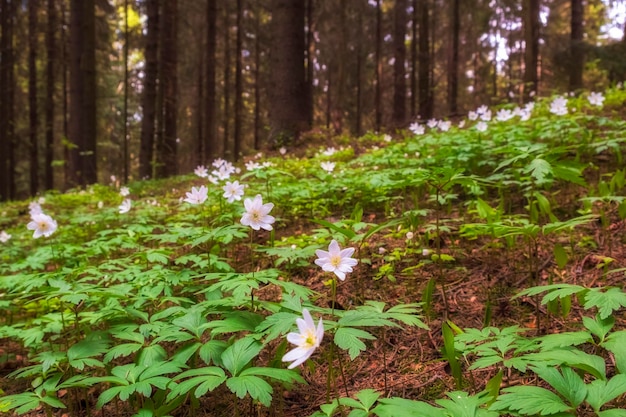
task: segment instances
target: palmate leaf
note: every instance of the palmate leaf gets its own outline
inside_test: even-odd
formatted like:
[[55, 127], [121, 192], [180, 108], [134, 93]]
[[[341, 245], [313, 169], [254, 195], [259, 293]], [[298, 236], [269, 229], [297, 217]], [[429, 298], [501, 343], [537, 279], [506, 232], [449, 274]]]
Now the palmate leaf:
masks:
[[396, 397], [390, 398], [383, 398], [379, 400], [379, 404], [373, 410], [374, 414], [380, 417], [449, 417], [445, 410], [440, 408], [435, 407], [427, 403], [421, 401], [417, 401]]
[[543, 183], [546, 179], [548, 177], [553, 175], [552, 166], [547, 160], [540, 158], [534, 158], [529, 164], [524, 167], [523, 172], [529, 174], [539, 183]]
[[186, 378], [190, 378], [176, 384], [171, 390], [167, 397], [167, 401], [170, 401], [179, 396], [185, 395], [190, 391], [195, 388], [194, 394], [196, 398], [198, 398], [213, 390], [222, 384], [227, 378], [224, 370], [218, 367], [213, 366], [211, 367], [207, 367], [192, 369], [186, 371], [178, 375], [173, 379], [177, 381]]
[[491, 397], [486, 395], [474, 395], [470, 396], [466, 393], [461, 391], [452, 391], [446, 395], [451, 399], [442, 399], [436, 400], [436, 403], [444, 407], [453, 417], [497, 417], [500, 415], [495, 411], [490, 411], [480, 408], [480, 406], [488, 402]]
[[584, 307], [587, 309], [595, 307], [598, 308], [599, 316], [601, 319], [605, 319], [611, 315], [616, 310], [622, 307], [626, 306], [626, 293], [619, 288], [611, 287], [603, 291], [600, 289], [593, 289], [586, 293], [584, 300]]
[[559, 396], [548, 390], [540, 387], [530, 386], [515, 386], [502, 389], [505, 394], [500, 395], [490, 407], [490, 410], [501, 411], [516, 411], [523, 415], [541, 415], [545, 416], [554, 414], [574, 411], [570, 406], [563, 402]]
[[593, 381], [592, 383], [588, 384], [588, 395], [586, 400], [597, 413], [602, 406], [623, 394], [626, 393], [626, 374], [617, 374], [608, 381], [600, 380]]
[[237, 376], [229, 378], [226, 382], [226, 384], [232, 392], [236, 394], [240, 398], [244, 398], [246, 394], [249, 394], [252, 399], [257, 400], [267, 407], [269, 407], [272, 399], [271, 395], [273, 392], [271, 385], [261, 378], [251, 375], [247, 375], [245, 376]]
[[334, 341], [337, 346], [342, 349], [347, 350], [352, 361], [361, 353], [359, 352], [367, 350], [365, 344], [361, 339], [366, 339], [373, 340], [377, 338], [371, 334], [363, 330], [349, 327], [341, 327], [337, 329], [334, 337]]
[[598, 379], [606, 379], [606, 365], [603, 358], [596, 355], [592, 355], [577, 349], [564, 347], [564, 348], [529, 354], [523, 357], [538, 366], [547, 365], [545, 366], [556, 365], [565, 365], [582, 370], [592, 375]]
[[615, 362], [616, 366], [621, 374], [626, 374], [626, 331], [622, 330], [620, 331], [612, 332], [601, 345], [603, 347], [609, 351], [614, 354]]
[[395, 323], [388, 319], [376, 311], [369, 311], [361, 309], [356, 310], [350, 310], [343, 312], [341, 317], [337, 323], [341, 326], [381, 326], [400, 327]]
[[232, 376], [237, 376], [249, 363], [252, 359], [258, 355], [262, 348], [262, 345], [257, 341], [250, 337], [244, 337], [244, 338], [237, 340], [222, 353], [221, 358], [224, 367], [229, 371]]
[[610, 409], [606, 410], [603, 410], [598, 413], [598, 417], [626, 417], [626, 409]]
[[582, 378], [573, 370], [566, 366], [561, 368], [561, 372], [555, 367], [544, 366], [540, 367], [532, 367], [533, 371], [541, 378], [547, 382], [560, 394], [566, 399], [573, 408], [578, 407], [583, 401], [587, 395], [587, 388]]

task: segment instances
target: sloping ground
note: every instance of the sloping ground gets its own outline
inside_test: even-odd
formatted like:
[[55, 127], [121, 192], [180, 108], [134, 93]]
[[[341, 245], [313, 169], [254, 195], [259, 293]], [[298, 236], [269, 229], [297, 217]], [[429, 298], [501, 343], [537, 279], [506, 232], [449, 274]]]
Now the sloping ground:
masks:
[[[458, 389], [470, 395], [485, 416], [503, 415], [494, 409], [519, 410], [521, 415], [550, 414], [548, 410], [530, 411], [506, 405], [505, 387], [552, 385], [541, 364], [584, 372], [586, 382], [611, 380], [620, 390], [626, 352], [617, 347], [623, 335], [625, 216], [624, 121], [618, 116], [626, 103], [624, 90], [608, 91], [602, 108], [590, 104], [585, 96], [568, 100], [566, 113], [553, 101], [537, 103], [528, 118], [519, 108], [511, 119], [503, 110], [481, 126], [481, 116], [445, 131], [446, 124], [393, 138], [370, 134], [357, 140], [338, 138], [319, 149], [311, 145], [294, 155], [261, 156], [216, 184], [195, 175], [129, 184], [131, 210], [120, 214], [119, 185], [94, 186], [85, 191], [46, 195], [40, 208], [59, 224], [56, 232], [36, 240], [25, 226], [30, 220], [28, 201], [0, 205], [0, 228], [12, 237], [0, 245], [0, 387], [8, 397], [0, 398], [0, 411], [17, 410], [28, 415], [132, 415], [142, 408], [144, 415], [310, 415], [331, 399], [374, 389], [383, 397], [400, 397], [449, 408], [441, 399]], [[284, 339], [305, 307], [325, 321], [325, 338], [306, 363], [288, 372], [280, 359], [292, 347]], [[260, 194], [264, 203], [272, 202], [273, 231], [254, 231], [239, 222], [244, 212], [242, 201], [226, 202], [221, 186], [236, 179], [246, 186], [244, 199]], [[358, 264], [343, 282], [314, 263], [317, 249], [327, 250], [331, 239], [354, 249]], [[207, 201], [197, 205], [181, 201], [192, 186], [208, 187]], [[596, 415], [592, 395], [569, 409], [570, 415]], [[399, 415], [393, 405], [379, 400], [376, 415]], [[605, 408], [624, 408], [623, 393], [608, 399]], [[335, 162], [331, 173], [321, 168], [321, 163]], [[551, 285], [534, 293], [520, 290]], [[492, 412], [484, 409], [498, 397]]]

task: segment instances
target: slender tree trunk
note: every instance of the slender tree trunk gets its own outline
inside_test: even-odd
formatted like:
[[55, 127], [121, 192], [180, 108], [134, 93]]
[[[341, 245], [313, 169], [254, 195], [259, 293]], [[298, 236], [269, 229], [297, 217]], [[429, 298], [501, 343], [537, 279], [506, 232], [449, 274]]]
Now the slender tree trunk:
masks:
[[304, 32], [305, 14], [305, 0], [272, 0], [272, 18], [271, 22], [273, 39], [270, 56], [270, 72], [271, 76], [270, 91], [270, 139], [274, 146], [289, 145], [299, 136], [300, 132], [308, 128], [308, 118], [306, 95], [305, 68], [305, 36]]
[[540, 0], [523, 0], [523, 23], [525, 47], [524, 54], [524, 92], [523, 96], [525, 101], [529, 100], [531, 91], [537, 92], [539, 79], [538, 74], [539, 42], [539, 28], [540, 22], [539, 18]]
[[[203, 38], [201, 37], [198, 41], [199, 58], [198, 61], [198, 72], [196, 89], [197, 108], [195, 116], [196, 116], [196, 153], [194, 157], [194, 161], [195, 165], [201, 165], [206, 159], [206, 155], [204, 145], [204, 107], [205, 103], [204, 90], [204, 76], [205, 72], [204, 67], [206, 59], [206, 49], [203, 44]], [[204, 38], [206, 41], [206, 36]]]
[[206, 17], [207, 30], [206, 34], [207, 38], [207, 60], [205, 70], [206, 83], [205, 106], [205, 119], [206, 123], [205, 132], [205, 150], [206, 158], [211, 159], [216, 158], [218, 154], [217, 143], [216, 98], [216, 74], [215, 70], [216, 54], [216, 23], [217, 15], [216, 0], [208, 0], [207, 4]]
[[[356, 51], [356, 104], [355, 127], [355, 132], [358, 138], [362, 135], [362, 74], [363, 48], [362, 46], [363, 42], [357, 40]], [[361, 4], [360, 2], [357, 11], [357, 35], [359, 40], [363, 38], [362, 27], [363, 24], [362, 19], [363, 12]]]
[[410, 91], [411, 89], [410, 100], [410, 114], [411, 120], [417, 116], [417, 94], [418, 90], [417, 79], [417, 71], [418, 56], [417, 49], [418, 37], [417, 33], [418, 25], [418, 4], [419, 0], [412, 0], [412, 6], [413, 10], [411, 22], [411, 46], [410, 48], [411, 56]]
[[406, 29], [407, 7], [407, 0], [396, 0], [394, 11], [395, 16], [393, 41], [394, 45], [394, 88], [393, 111], [393, 123], [395, 127], [402, 127], [406, 121], [406, 87], [405, 70], [406, 52], [405, 41]]
[[95, 5], [94, 0], [70, 0], [70, 35], [71, 39], [70, 60], [70, 117], [69, 134], [71, 143], [75, 146], [71, 151], [71, 165], [73, 170], [70, 185], [85, 185], [97, 182], [96, 149], [96, 84], [95, 61]]
[[254, 67], [255, 68], [254, 75], [254, 149], [259, 151], [260, 147], [261, 112], [260, 91], [260, 72], [261, 74], [260, 65], [261, 60], [260, 57], [260, 36], [261, 8], [258, 2], [255, 7], [255, 27], [254, 60]]
[[314, 0], [307, 0], [306, 9], [306, 21], [307, 25], [306, 38], [306, 43], [307, 47], [306, 52], [306, 98], [307, 102], [308, 124], [312, 127], [314, 120], [314, 95], [313, 97], [314, 88], [313, 84], [314, 80], [314, 59], [316, 47], [314, 34], [315, 32], [315, 23], [313, 18], [315, 5], [314, 4]]
[[225, 1], [224, 4], [224, 72], [223, 77], [224, 87], [224, 91], [223, 95], [224, 99], [223, 126], [223, 157], [228, 158], [231, 154], [229, 141], [230, 137], [230, 75], [231, 71], [230, 52], [230, 1]]
[[15, 152], [16, 144], [15, 121], [15, 103], [16, 81], [15, 73], [16, 59], [16, 54], [14, 44], [17, 10], [17, 1], [9, 1], [8, 7], [8, 39], [7, 62], [7, 94], [6, 98], [7, 102], [7, 116], [8, 122], [7, 126], [8, 148], [8, 163], [9, 199], [15, 199], [17, 196], [16, 181], [16, 159]]
[[139, 171], [139, 175], [141, 179], [153, 177], [153, 159], [155, 140], [156, 110], [158, 63], [159, 16], [159, 0], [147, 0], [147, 28], [145, 52], [145, 70], [143, 82], [143, 86], [142, 107], [143, 111], [141, 129]]
[[375, 57], [376, 78], [375, 87], [375, 131], [380, 132], [382, 125], [382, 4], [382, 0], [376, 0], [376, 24]]
[[33, 197], [37, 192], [39, 187], [38, 140], [37, 82], [37, 68], [36, 64], [37, 52], [37, 22], [38, 0], [28, 0], [28, 43], [29, 47], [28, 62], [28, 91], [29, 113], [29, 143], [30, 165], [30, 193]]
[[10, 102], [9, 91], [9, 71], [12, 71], [12, 63], [10, 66], [10, 45], [9, 36], [10, 32], [9, 27], [11, 23], [11, 16], [9, 10], [9, 0], [0, 0], [0, 25], [1, 29], [0, 36], [0, 94], [2, 98], [0, 100], [0, 201], [7, 201], [10, 197], [10, 192], [9, 153], [11, 149], [11, 139], [9, 135], [8, 128], [9, 121], [8, 116]]
[[243, 138], [242, 137], [242, 115], [243, 105], [242, 101], [243, 97], [242, 60], [243, 44], [243, 4], [242, 0], [237, 0], [236, 21], [236, 45], [235, 86], [234, 131], [234, 160], [237, 161], [241, 156]]
[[571, 24], [570, 49], [571, 61], [569, 87], [570, 91], [575, 91], [581, 89], [583, 85], [584, 53], [584, 46], [583, 42], [584, 30], [584, 9], [583, 0], [571, 0]]
[[69, 142], [69, 82], [68, 78], [70, 62], [68, 32], [67, 28], [68, 26], [66, 8], [66, 2], [62, 1], [60, 5], [61, 17], [61, 28], [62, 82], [62, 96], [63, 118], [63, 138], [62, 142], [63, 146], [64, 170], [64, 188], [68, 188], [77, 182], [72, 173], [72, 169], [74, 164], [71, 145]]
[[47, 5], [47, 11], [48, 19], [47, 23], [46, 40], [47, 57], [46, 68], [46, 88], [45, 111], [45, 184], [45, 188], [49, 190], [54, 188], [54, 173], [53, 169], [54, 149], [54, 103], [55, 75], [54, 66], [56, 57], [55, 42], [56, 20], [56, 9], [54, 0], [48, 0]]
[[163, 25], [162, 29], [163, 41], [161, 49], [161, 55], [162, 71], [161, 75], [162, 89], [162, 122], [163, 126], [162, 137], [162, 147], [159, 152], [158, 177], [166, 177], [176, 175], [178, 170], [177, 155], [177, 96], [178, 92], [177, 65], [177, 19], [178, 9], [177, 0], [168, 0], [163, 2], [162, 17]]
[[430, 20], [428, 2], [427, 0], [420, 0], [419, 5], [419, 14], [420, 18], [419, 33], [419, 72], [418, 76], [419, 96], [419, 114], [421, 119], [427, 119], [432, 117], [432, 109], [430, 97], [430, 92], [431, 80], [430, 76], [431, 72], [429, 40], [429, 32], [430, 34], [429, 24]]
[[128, 107], [129, 93], [128, 89], [129, 79], [129, 44], [130, 38], [128, 18], [129, 6], [129, 0], [124, 0], [124, 79], [124, 91], [123, 114], [123, 133], [122, 140], [123, 182], [125, 185], [128, 181], [129, 173], [128, 128]]
[[447, 79], [448, 95], [448, 100], [449, 112], [451, 116], [457, 115], [458, 111], [458, 85], [459, 47], [460, 25], [460, 4], [459, 0], [452, 0], [451, 15], [451, 28], [450, 53], [448, 63]]

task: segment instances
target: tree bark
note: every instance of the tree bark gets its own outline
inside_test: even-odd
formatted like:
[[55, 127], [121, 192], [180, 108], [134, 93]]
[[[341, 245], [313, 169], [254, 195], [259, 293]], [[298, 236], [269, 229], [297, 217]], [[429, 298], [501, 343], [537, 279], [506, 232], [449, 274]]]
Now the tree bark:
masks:
[[429, 40], [429, 26], [430, 20], [428, 2], [427, 0], [420, 0], [419, 5], [420, 24], [419, 29], [419, 62], [420, 60], [418, 77], [419, 93], [419, 116], [423, 119], [428, 119], [432, 117], [432, 108], [430, 96], [430, 92], [431, 80], [430, 76], [431, 72]]
[[230, 1], [223, 2], [224, 10], [224, 57], [223, 80], [224, 85], [223, 92], [224, 103], [223, 120], [223, 145], [222, 149], [224, 158], [229, 158], [231, 153], [229, 141], [230, 137], [230, 75], [231, 71], [230, 44]]
[[376, 0], [376, 24], [375, 57], [376, 78], [375, 87], [375, 131], [380, 132], [382, 125], [382, 4], [382, 0]]
[[217, 141], [216, 99], [215, 101], [216, 91], [216, 27], [217, 13], [216, 0], [208, 0], [207, 4], [206, 17], [207, 30], [206, 34], [207, 38], [207, 60], [205, 68], [206, 85], [205, 104], [205, 120], [206, 124], [205, 131], [205, 148], [206, 158], [213, 159], [218, 156]]
[[12, 151], [12, 139], [9, 129], [9, 108], [13, 106], [12, 99], [10, 83], [10, 74], [13, 70], [12, 53], [12, 39], [10, 26], [12, 25], [12, 17], [9, 0], [0, 0], [0, 24], [1, 28], [0, 37], [0, 94], [2, 98], [0, 100], [0, 201], [5, 201], [11, 199], [10, 186], [12, 173], [10, 170], [9, 156]]
[[452, 0], [451, 15], [451, 29], [450, 50], [448, 60], [447, 83], [448, 106], [450, 115], [453, 116], [457, 115], [458, 111], [458, 92], [459, 48], [460, 26], [460, 4], [459, 0]]
[[39, 188], [38, 139], [37, 82], [37, 68], [36, 64], [37, 52], [37, 24], [38, 0], [28, 0], [28, 43], [29, 47], [28, 62], [28, 91], [29, 113], [29, 144], [30, 166], [30, 195], [35, 196]]
[[304, 0], [272, 0], [272, 11], [271, 32], [273, 37], [270, 55], [271, 76], [270, 95], [270, 139], [274, 146], [287, 145], [293, 142], [304, 129], [308, 128], [308, 119], [306, 99], [305, 70], [304, 66], [305, 58], [305, 41], [304, 36], [305, 4]]
[[418, 4], [419, 0], [412, 0], [412, 6], [413, 10], [411, 22], [411, 46], [410, 50], [411, 54], [410, 61], [411, 59], [410, 89], [411, 92], [410, 97], [410, 115], [411, 119], [415, 118], [417, 114], [417, 94], [418, 90], [417, 79], [417, 64], [419, 60], [417, 50], [418, 37], [417, 33], [418, 27]]
[[69, 138], [73, 147], [70, 153], [71, 175], [69, 182], [71, 186], [91, 184], [97, 182], [96, 145], [96, 79], [95, 56], [95, 5], [94, 0], [70, 0], [70, 107]]
[[523, 96], [525, 101], [529, 100], [531, 91], [537, 92], [539, 81], [538, 70], [539, 48], [539, 31], [540, 19], [539, 15], [540, 5], [540, 0], [523, 0], [523, 25], [525, 46], [524, 55], [524, 92]]
[[53, 169], [54, 149], [54, 104], [55, 76], [54, 66], [56, 57], [55, 42], [56, 20], [56, 9], [54, 0], [48, 0], [47, 5], [47, 14], [48, 19], [47, 23], [46, 40], [47, 59], [46, 66], [46, 87], [45, 110], [45, 188], [49, 190], [54, 188], [54, 173]]
[[570, 72], [569, 87], [570, 91], [575, 91], [581, 89], [583, 85], [584, 53], [584, 46], [583, 42], [584, 30], [584, 9], [583, 0], [571, 0], [571, 22], [570, 49], [571, 63]]
[[152, 178], [153, 174], [153, 159], [155, 139], [156, 109], [158, 64], [159, 15], [159, 0], [147, 0], [147, 28], [145, 52], [145, 70], [143, 84], [143, 89], [142, 106], [143, 112], [141, 126], [140, 151], [139, 162], [139, 175], [141, 179]]
[[406, 50], [405, 44], [407, 9], [407, 0], [396, 0], [394, 11], [394, 34], [393, 38], [394, 50], [394, 84], [393, 107], [393, 121], [394, 127], [402, 127], [406, 121], [406, 87], [405, 72]]
[[163, 107], [162, 114], [163, 120], [162, 145], [158, 156], [159, 160], [157, 166], [158, 177], [166, 177], [176, 175], [178, 170], [177, 155], [177, 99], [178, 89], [177, 66], [178, 62], [177, 51], [177, 21], [178, 7], [177, 0], [168, 0], [163, 2], [162, 17], [163, 24], [162, 29], [163, 40], [161, 48], [161, 54], [162, 72], [161, 76], [162, 92], [162, 103]]
[[242, 67], [243, 37], [243, 4], [242, 0], [237, 0], [236, 3], [237, 10], [236, 11], [236, 44], [235, 87], [234, 120], [234, 160], [238, 161], [241, 156], [242, 146], [242, 124], [243, 90]]
[[255, 67], [254, 76], [254, 119], [253, 146], [255, 150], [260, 150], [261, 110], [261, 80], [260, 76], [261, 72], [260, 66], [261, 60], [260, 48], [261, 44], [260, 42], [261, 10], [261, 6], [257, 3], [254, 10], [255, 16], [255, 28], [254, 57], [254, 69]]
[[123, 113], [122, 157], [123, 165], [123, 182], [125, 185], [128, 181], [129, 174], [128, 129], [128, 111], [129, 91], [128, 87], [129, 83], [129, 44], [130, 38], [128, 17], [129, 5], [129, 0], [124, 0], [124, 70], [124, 90]]

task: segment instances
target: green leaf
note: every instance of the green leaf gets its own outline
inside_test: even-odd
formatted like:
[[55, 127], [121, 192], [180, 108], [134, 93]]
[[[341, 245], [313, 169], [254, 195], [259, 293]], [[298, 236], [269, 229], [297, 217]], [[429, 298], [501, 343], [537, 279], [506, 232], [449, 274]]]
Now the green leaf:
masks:
[[615, 311], [622, 307], [626, 306], [626, 293], [618, 288], [612, 287], [605, 290], [595, 288], [590, 290], [585, 297], [584, 308], [589, 309], [594, 307], [598, 308], [600, 318], [605, 319], [611, 315]]
[[448, 362], [450, 366], [452, 375], [454, 377], [458, 388], [462, 382], [462, 378], [461, 367], [454, 346], [454, 334], [448, 323], [444, 322], [442, 325], [442, 330], [444, 341], [444, 346], [443, 351], [444, 357]]
[[262, 376], [276, 380], [286, 383], [294, 383], [292, 382], [307, 383], [300, 374], [295, 371], [287, 369], [272, 368], [266, 367], [252, 367], [244, 370], [238, 375], [243, 376], [247, 376], [251, 375], [258, 376]]
[[609, 409], [607, 410], [603, 410], [598, 413], [598, 417], [626, 417], [626, 410], [624, 409]]
[[523, 172], [528, 173], [535, 178], [538, 183], [543, 183], [547, 176], [552, 175], [552, 166], [549, 162], [544, 159], [540, 158], [534, 158], [523, 170]]
[[563, 247], [560, 243], [556, 243], [554, 247], [554, 253], [555, 259], [559, 268], [562, 269], [566, 266], [568, 261], [568, 257], [567, 253]]
[[366, 346], [361, 339], [375, 340], [377, 338], [370, 333], [363, 330], [349, 327], [341, 327], [337, 329], [334, 338], [335, 343], [340, 349], [347, 350], [352, 361], [362, 352], [366, 350]]
[[626, 330], [620, 330], [622, 331], [611, 332], [601, 345], [603, 347], [609, 351], [614, 354], [615, 362], [616, 366], [620, 373], [626, 374]]
[[541, 367], [532, 367], [533, 371], [541, 378], [547, 382], [560, 394], [566, 399], [573, 408], [577, 408], [583, 401], [587, 394], [587, 388], [583, 380], [575, 371], [570, 368], [565, 366], [561, 368], [561, 374], [556, 367], [544, 366]]
[[363, 405], [368, 411], [374, 404], [380, 396], [380, 393], [372, 389], [365, 389], [356, 393], [356, 397]]
[[588, 385], [588, 395], [586, 400], [597, 413], [602, 406], [623, 394], [626, 393], [626, 374], [617, 374], [608, 381], [598, 380], [594, 381]]
[[598, 317], [595, 319], [585, 316], [584, 315], [582, 319], [585, 327], [593, 334], [598, 337], [600, 342], [604, 340], [606, 336], [610, 331], [613, 327], [615, 323], [615, 318], [612, 316], [602, 319]]
[[390, 398], [383, 398], [379, 400], [379, 404], [373, 410], [374, 414], [380, 417], [451, 417], [443, 409], [434, 407], [427, 403], [421, 401], [417, 401], [396, 397]]
[[499, 396], [495, 402], [491, 405], [490, 410], [503, 411], [516, 411], [525, 415], [537, 415], [535, 414], [548, 415], [573, 411], [571, 407], [563, 402], [560, 397], [548, 390], [540, 387], [530, 386], [514, 386], [502, 389], [505, 394]]
[[167, 401], [171, 401], [175, 398], [186, 394], [190, 391], [195, 388], [194, 394], [196, 398], [198, 398], [206, 394], [207, 392], [212, 391], [226, 381], [227, 378], [224, 370], [218, 367], [204, 367], [186, 371], [176, 376], [174, 380], [181, 380], [190, 377], [173, 387], [167, 397]]
[[272, 396], [271, 395], [273, 391], [272, 387], [265, 381], [258, 377], [249, 375], [247, 376], [237, 376], [229, 378], [226, 382], [226, 384], [232, 392], [242, 399], [248, 394], [255, 400], [257, 400], [267, 407], [271, 405]]
[[146, 258], [148, 262], [155, 263], [159, 263], [164, 265], [168, 265], [169, 259], [166, 255], [161, 252], [155, 251], [150, 251], [149, 253], [148, 251]]
[[257, 341], [249, 337], [245, 337], [236, 341], [222, 353], [221, 359], [224, 366], [230, 373], [232, 376], [236, 376], [249, 364], [252, 359], [258, 355], [262, 348], [262, 345]]

